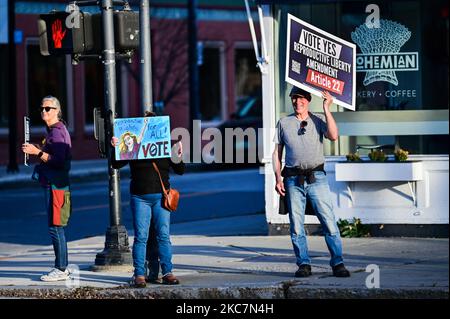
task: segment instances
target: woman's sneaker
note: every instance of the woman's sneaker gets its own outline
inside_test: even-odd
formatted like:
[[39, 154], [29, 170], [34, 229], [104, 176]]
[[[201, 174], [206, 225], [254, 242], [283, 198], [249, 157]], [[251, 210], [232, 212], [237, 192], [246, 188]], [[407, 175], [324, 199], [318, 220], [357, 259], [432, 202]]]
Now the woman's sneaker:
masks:
[[42, 281], [50, 282], [66, 280], [70, 278], [70, 274], [68, 270], [62, 271], [56, 268], [53, 268], [48, 274], [44, 275], [41, 276], [40, 279]]

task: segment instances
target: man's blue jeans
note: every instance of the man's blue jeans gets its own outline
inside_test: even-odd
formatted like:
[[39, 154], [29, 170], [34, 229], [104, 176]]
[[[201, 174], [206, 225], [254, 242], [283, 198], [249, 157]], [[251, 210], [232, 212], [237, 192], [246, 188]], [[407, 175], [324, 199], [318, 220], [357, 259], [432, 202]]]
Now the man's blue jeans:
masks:
[[137, 195], [131, 195], [130, 204], [133, 217], [134, 233], [133, 256], [134, 276], [144, 276], [146, 272], [145, 266], [147, 241], [149, 234], [149, 227], [152, 222], [155, 229], [161, 267], [163, 276], [172, 272], [173, 265], [171, 261], [172, 257], [172, 251], [170, 239], [170, 212], [165, 209], [161, 206], [161, 202], [162, 194], [158, 193], [153, 194]]
[[54, 250], [55, 256], [55, 263], [54, 267], [62, 271], [65, 271], [68, 265], [68, 253], [67, 244], [65, 236], [65, 231], [63, 226], [57, 226], [53, 225], [52, 202], [51, 198], [52, 192], [50, 186], [44, 188], [45, 202], [48, 219], [49, 232], [52, 242]]
[[334, 216], [329, 187], [326, 175], [323, 171], [314, 171], [315, 180], [316, 179], [314, 183], [308, 184], [306, 177], [303, 185], [299, 185], [299, 180], [297, 176], [287, 177], [284, 179], [290, 222], [290, 231], [291, 239], [296, 257], [297, 265], [312, 263], [309, 257], [305, 231], [304, 226], [306, 202], [307, 196], [311, 203], [313, 208], [322, 226], [325, 237], [326, 244], [331, 255], [330, 265], [333, 266], [343, 263], [342, 250], [342, 244], [338, 227]]

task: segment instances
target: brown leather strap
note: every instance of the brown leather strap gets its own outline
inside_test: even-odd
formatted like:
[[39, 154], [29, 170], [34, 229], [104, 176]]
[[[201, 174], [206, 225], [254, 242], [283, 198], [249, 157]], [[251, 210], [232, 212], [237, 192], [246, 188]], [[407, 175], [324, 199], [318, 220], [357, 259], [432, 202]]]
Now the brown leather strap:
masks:
[[165, 194], [167, 193], [164, 185], [162, 179], [160, 172], [156, 164], [157, 163], [152, 162], [154, 168], [158, 174], [159, 176], [160, 181], [163, 191], [164, 195]]

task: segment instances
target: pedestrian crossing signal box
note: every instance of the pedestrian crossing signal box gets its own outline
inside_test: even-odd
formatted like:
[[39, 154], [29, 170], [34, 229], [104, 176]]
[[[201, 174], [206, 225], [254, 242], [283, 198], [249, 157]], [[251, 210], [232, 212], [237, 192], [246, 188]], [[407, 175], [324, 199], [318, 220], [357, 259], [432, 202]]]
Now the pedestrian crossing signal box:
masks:
[[[63, 11], [54, 11], [47, 14], [41, 14], [38, 20], [38, 26], [40, 41], [40, 50], [42, 55], [47, 56], [51, 55], [80, 54], [94, 54], [101, 55], [103, 46], [103, 34], [102, 17], [100, 13], [92, 14], [86, 12], [78, 11], [70, 13]], [[139, 48], [139, 16], [138, 12], [130, 11], [115, 11], [113, 15], [114, 19], [115, 51], [119, 53], [135, 50]]]
[[40, 41], [40, 50], [42, 55], [46, 56], [53, 55], [76, 54], [85, 54], [93, 50], [94, 45], [92, 27], [92, 18], [90, 14], [79, 11], [71, 13], [63, 12], [52, 12], [48, 14], [41, 14], [38, 20], [38, 26]]

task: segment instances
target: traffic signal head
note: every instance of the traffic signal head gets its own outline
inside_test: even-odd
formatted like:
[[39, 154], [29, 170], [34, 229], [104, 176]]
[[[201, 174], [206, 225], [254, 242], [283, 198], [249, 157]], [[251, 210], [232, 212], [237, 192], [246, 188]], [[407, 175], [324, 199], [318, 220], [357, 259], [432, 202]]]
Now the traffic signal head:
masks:
[[76, 54], [88, 53], [93, 47], [92, 30], [91, 15], [88, 13], [77, 11], [70, 13], [62, 11], [57, 12], [55, 11], [48, 14], [42, 14], [38, 20], [38, 25], [40, 41], [40, 46], [41, 54], [46, 56], [51, 55]]
[[116, 51], [130, 50], [139, 49], [139, 16], [138, 12], [128, 11], [119, 11], [114, 13], [114, 18], [115, 40]]
[[[101, 54], [103, 45], [102, 22], [102, 17], [100, 13], [92, 14], [80, 11], [74, 11], [70, 13], [63, 11], [54, 11], [50, 13], [40, 15], [38, 22], [41, 54], [45, 56], [51, 55], [78, 54]], [[114, 18], [115, 50], [118, 52], [131, 51], [139, 48], [139, 13], [131, 11], [114, 11]]]

